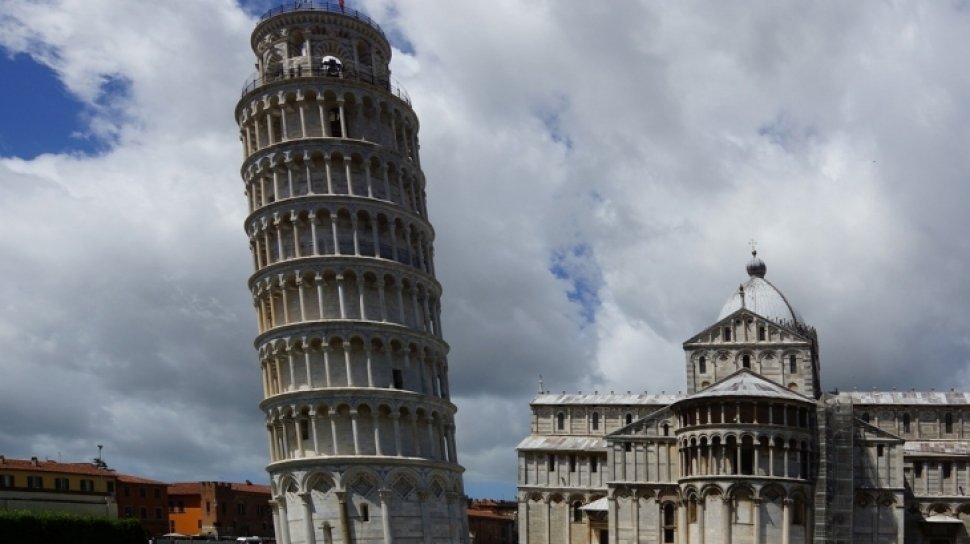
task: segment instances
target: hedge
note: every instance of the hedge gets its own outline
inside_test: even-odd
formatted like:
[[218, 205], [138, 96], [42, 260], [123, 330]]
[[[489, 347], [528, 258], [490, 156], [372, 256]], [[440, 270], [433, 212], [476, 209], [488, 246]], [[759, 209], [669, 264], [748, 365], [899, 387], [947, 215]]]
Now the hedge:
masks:
[[13, 543], [26, 544], [145, 544], [147, 537], [144, 530], [138, 521], [133, 519], [116, 519], [101, 517], [89, 517], [63, 513], [49, 512], [0, 511], [0, 541]]

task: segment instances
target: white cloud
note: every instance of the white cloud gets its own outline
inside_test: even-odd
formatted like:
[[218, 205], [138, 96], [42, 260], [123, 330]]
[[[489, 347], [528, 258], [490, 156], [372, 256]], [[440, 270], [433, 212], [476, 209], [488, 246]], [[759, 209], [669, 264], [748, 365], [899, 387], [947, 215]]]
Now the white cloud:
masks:
[[[408, 45], [391, 64], [421, 117], [421, 146], [440, 278], [445, 288], [444, 333], [450, 344], [451, 389], [459, 406], [459, 447], [469, 483], [514, 480], [514, 444], [528, 429], [528, 402], [540, 373], [551, 390], [676, 390], [684, 386], [680, 342], [712, 322], [725, 298], [743, 281], [747, 242], [756, 238], [772, 279], [820, 332], [824, 386], [945, 387], [968, 363], [968, 295], [964, 278], [970, 256], [966, 219], [970, 80], [966, 76], [968, 15], [949, 5], [763, 3], [747, 9], [687, 3], [493, 2], [363, 1], [359, 4]], [[238, 173], [240, 154], [232, 114], [241, 84], [253, 67], [247, 36], [255, 22], [231, 2], [23, 1], [1, 1], [0, 44], [9, 52], [25, 52], [55, 69], [68, 89], [89, 105], [90, 130], [114, 145], [98, 156], [45, 155], [32, 160], [0, 159], [0, 209], [6, 231], [0, 242], [0, 341], [5, 353], [0, 409], [17, 416], [0, 430], [0, 449], [9, 455], [90, 458], [95, 443], [106, 443], [110, 461], [158, 478], [259, 478], [266, 457], [252, 340], [256, 328], [245, 284], [251, 265], [241, 224], [245, 210]], [[590, 292], [585, 306], [569, 300], [577, 281]], [[923, 373], [906, 371], [917, 360]]]

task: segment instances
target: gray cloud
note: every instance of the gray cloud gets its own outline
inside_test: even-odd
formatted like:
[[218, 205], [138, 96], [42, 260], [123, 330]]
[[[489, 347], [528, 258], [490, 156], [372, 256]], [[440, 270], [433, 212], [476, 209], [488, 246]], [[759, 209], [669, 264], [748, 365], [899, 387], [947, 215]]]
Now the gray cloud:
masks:
[[[744, 278], [747, 242], [756, 238], [772, 279], [820, 332], [824, 387], [970, 387], [969, 295], [964, 280], [970, 256], [966, 219], [970, 85], [961, 68], [968, 53], [966, 13], [947, 5], [765, 3], [744, 9], [695, 3], [459, 2], [360, 0], [359, 5], [402, 41], [391, 66], [418, 110], [439, 276], [445, 288], [444, 333], [450, 344], [450, 387], [459, 410], [459, 447], [469, 483], [514, 482], [514, 444], [528, 431], [528, 405], [540, 373], [551, 390], [678, 390], [684, 386], [680, 342], [714, 321], [723, 302]], [[258, 408], [259, 380], [251, 341], [256, 329], [245, 281], [251, 266], [241, 225], [245, 210], [238, 174], [239, 154], [231, 112], [252, 62], [247, 43], [253, 19], [231, 2], [170, 5], [109, 1], [39, 3], [7, 0], [0, 24], [0, 45], [8, 52], [25, 52], [55, 68], [69, 90], [89, 104], [90, 130], [114, 145], [99, 156], [44, 155], [34, 160], [0, 159], [0, 208], [7, 234], [0, 241], [0, 344], [5, 350], [0, 408], [11, 416], [0, 429], [0, 450], [10, 455], [90, 458], [102, 442], [115, 465], [162, 479], [262, 478], [266, 445]]]

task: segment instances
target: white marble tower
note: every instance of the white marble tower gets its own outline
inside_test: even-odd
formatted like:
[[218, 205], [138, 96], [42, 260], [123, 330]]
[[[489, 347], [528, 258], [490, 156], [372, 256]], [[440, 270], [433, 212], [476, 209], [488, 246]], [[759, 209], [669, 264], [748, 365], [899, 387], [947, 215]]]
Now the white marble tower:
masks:
[[260, 405], [266, 416], [277, 540], [282, 544], [348, 543], [457, 543], [468, 541], [461, 468], [457, 463], [454, 430], [455, 406], [449, 401], [447, 351], [439, 323], [441, 288], [434, 275], [432, 227], [427, 218], [425, 184], [418, 153], [418, 120], [405, 93], [391, 82], [388, 64], [392, 51], [382, 29], [365, 15], [334, 3], [302, 2], [275, 9], [262, 16], [251, 37], [258, 72], [244, 89], [235, 111], [245, 157], [241, 169], [250, 211], [245, 223], [256, 269], [249, 282], [260, 328], [256, 341], [265, 394]]

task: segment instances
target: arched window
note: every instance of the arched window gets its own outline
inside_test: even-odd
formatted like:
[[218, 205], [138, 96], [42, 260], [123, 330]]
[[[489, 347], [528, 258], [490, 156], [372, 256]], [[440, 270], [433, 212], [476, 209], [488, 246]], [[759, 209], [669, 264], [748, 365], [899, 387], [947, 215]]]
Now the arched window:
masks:
[[669, 436], [669, 424], [665, 423], [663, 426], [663, 436]]
[[698, 361], [698, 372], [704, 374], [702, 373], [706, 373], [706, 358], [703, 356], [701, 356]]
[[906, 433], [910, 432], [910, 415], [907, 413], [903, 415], [903, 432], [907, 432]]
[[556, 415], [557, 421], [557, 430], [564, 430], [565, 428], [565, 418], [564, 413], [560, 412]]
[[805, 518], [805, 512], [804, 514], [805, 506], [804, 501], [800, 497], [796, 497], [792, 500], [791, 507], [791, 521], [792, 525], [803, 525]]
[[627, 425], [631, 424], [633, 422], [633, 418], [632, 414], [627, 413], [625, 417], [625, 421]]
[[581, 508], [582, 504], [580, 501], [575, 501], [572, 506], [573, 512], [572, 521], [575, 523], [582, 523], [582, 512]]
[[765, 341], [766, 339], [766, 329], [763, 325], [758, 328], [758, 340], [761, 341]]
[[796, 354], [795, 356], [794, 354], [789, 356], [789, 373], [793, 373], [797, 372], [797, 363]]
[[672, 503], [666, 503], [663, 508], [663, 543], [675, 543], [676, 527], [676, 517], [674, 507]]
[[591, 426], [592, 430], [598, 430], [599, 428], [599, 416], [598, 412], [593, 412], [592, 415], [591, 422]]
[[742, 367], [746, 369], [750, 369], [751, 367], [750, 355], [743, 355], [742, 358]]
[[731, 331], [730, 327], [725, 327], [724, 330], [724, 339], [727, 343], [731, 341]]
[[952, 413], [947, 413], [945, 416], [945, 433], [949, 434], [953, 432], [953, 418]]

